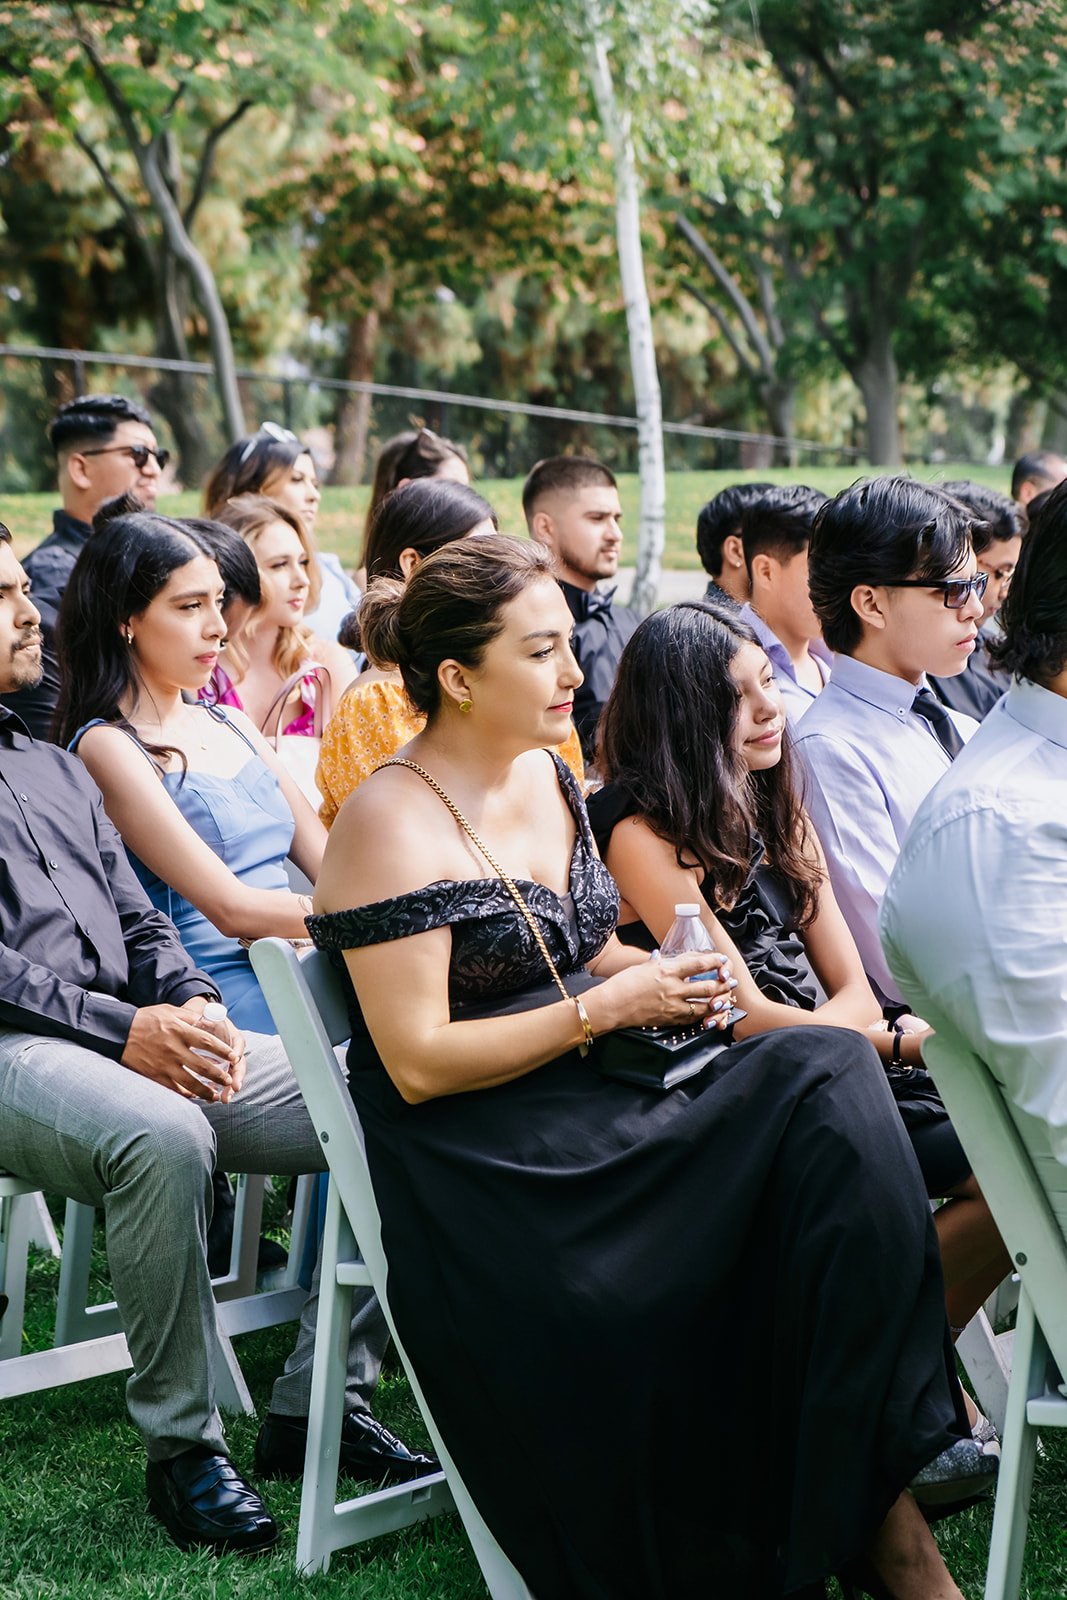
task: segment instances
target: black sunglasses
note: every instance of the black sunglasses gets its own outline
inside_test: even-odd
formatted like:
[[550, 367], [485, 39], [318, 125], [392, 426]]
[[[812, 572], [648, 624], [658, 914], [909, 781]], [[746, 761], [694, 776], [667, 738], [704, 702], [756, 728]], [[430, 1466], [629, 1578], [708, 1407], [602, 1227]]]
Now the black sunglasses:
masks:
[[911, 587], [941, 590], [944, 604], [947, 609], [958, 610], [964, 606], [972, 593], [979, 599], [983, 598], [989, 579], [987, 572], [979, 572], [969, 578], [942, 580], [921, 579], [903, 580], [883, 585], [887, 587]]
[[144, 444], [130, 444], [82, 450], [78, 453], [84, 456], [95, 456], [110, 453], [125, 453], [129, 455], [138, 469], [143, 471], [150, 458], [154, 458], [161, 472], [166, 467], [170, 459], [170, 452], [166, 449], [151, 447]]

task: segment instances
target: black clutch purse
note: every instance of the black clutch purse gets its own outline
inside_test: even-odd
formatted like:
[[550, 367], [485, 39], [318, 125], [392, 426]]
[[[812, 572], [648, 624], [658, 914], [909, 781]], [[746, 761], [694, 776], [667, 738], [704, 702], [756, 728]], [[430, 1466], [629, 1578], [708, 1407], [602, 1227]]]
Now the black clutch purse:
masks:
[[600, 1038], [590, 1056], [590, 1065], [601, 1075], [660, 1092], [666, 1092], [698, 1074], [731, 1044], [733, 1024], [748, 1013], [735, 1007], [728, 1029], [712, 1033], [699, 1024], [678, 1029], [663, 1027], [631, 1027], [617, 1030]]

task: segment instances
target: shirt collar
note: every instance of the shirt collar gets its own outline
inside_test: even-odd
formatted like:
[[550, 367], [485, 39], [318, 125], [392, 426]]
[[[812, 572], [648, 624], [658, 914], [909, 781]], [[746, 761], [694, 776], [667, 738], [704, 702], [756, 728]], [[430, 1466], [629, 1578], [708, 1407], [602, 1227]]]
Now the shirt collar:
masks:
[[81, 544], [85, 543], [91, 535], [92, 531], [91, 525], [75, 517], [61, 507], [53, 512], [53, 530], [55, 534], [71, 539]]
[[29, 731], [21, 717], [4, 705], [0, 705], [0, 732], [9, 736], [16, 733], [20, 734], [27, 738], [31, 737]]
[[928, 684], [924, 673], [918, 686], [844, 654], [835, 654], [833, 658], [832, 682], [838, 687], [858, 699], [897, 718], [911, 711], [916, 693]]
[[595, 589], [591, 591], [586, 591], [563, 580], [559, 580], [560, 586], [575, 621], [581, 621], [610, 610], [616, 591], [614, 587], [608, 590]]
[[1002, 704], [1006, 713], [1032, 732], [1062, 747], [1067, 749], [1067, 698], [1028, 680], [1013, 678]]
[[735, 613], [741, 609], [740, 603], [729, 594], [713, 579], [709, 579], [705, 592], [704, 599], [724, 607]]
[[[749, 601], [740, 608], [739, 619], [750, 627], [770, 659], [782, 668], [796, 682], [795, 666], [785, 647], [772, 630], [752, 607]], [[828, 669], [833, 666], [833, 657], [822, 638], [809, 641], [809, 652], [814, 656], [820, 658]]]

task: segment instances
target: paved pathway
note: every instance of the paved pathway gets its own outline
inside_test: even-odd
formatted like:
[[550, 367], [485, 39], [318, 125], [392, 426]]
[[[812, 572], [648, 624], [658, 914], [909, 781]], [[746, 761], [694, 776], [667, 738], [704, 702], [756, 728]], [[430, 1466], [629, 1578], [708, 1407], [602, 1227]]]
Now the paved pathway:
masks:
[[[708, 578], [702, 569], [688, 571], [664, 570], [661, 577], [658, 605], [663, 606], [687, 599], [698, 599], [703, 596]], [[620, 600], [624, 602], [628, 599], [632, 586], [635, 568], [631, 567], [620, 567], [618, 573], [618, 588]]]

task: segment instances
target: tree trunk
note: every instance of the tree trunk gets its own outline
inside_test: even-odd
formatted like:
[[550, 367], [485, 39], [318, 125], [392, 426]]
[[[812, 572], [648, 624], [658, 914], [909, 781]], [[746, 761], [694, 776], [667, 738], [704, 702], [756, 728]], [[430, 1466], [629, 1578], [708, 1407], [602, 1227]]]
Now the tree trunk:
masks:
[[[194, 375], [162, 370], [147, 397], [168, 421], [178, 453], [180, 476], [185, 487], [198, 488], [206, 479], [219, 452], [209, 444], [201, 419], [202, 401], [197, 389], [198, 380]], [[187, 285], [178, 262], [164, 238], [158, 254], [161, 275], [157, 288], [159, 307], [156, 345], [158, 354], [166, 359], [189, 360], [185, 323], [187, 308]]]
[[1060, 391], [1054, 391], [1048, 395], [1048, 405], [1040, 445], [1041, 449], [1067, 456], [1067, 395]]
[[247, 432], [236, 374], [236, 366], [227, 317], [211, 267], [190, 238], [162, 171], [158, 143], [148, 146], [138, 145], [135, 151], [143, 180], [161, 225], [167, 245], [187, 272], [206, 320], [216, 382], [228, 442], [233, 442]]
[[616, 234], [627, 319], [630, 358], [638, 423], [640, 509], [636, 571], [630, 604], [643, 615], [654, 608], [660, 584], [665, 534], [665, 477], [661, 399], [641, 241], [639, 187], [628, 113], [619, 106], [614, 89], [606, 44], [595, 0], [584, 0], [588, 39], [587, 62], [599, 116], [612, 150], [616, 185]]
[[1014, 395], [1009, 406], [1005, 426], [1004, 454], [1006, 462], [1013, 463], [1022, 455], [1038, 449], [1041, 435], [1042, 404], [1030, 388], [1025, 388]]
[[892, 345], [891, 330], [884, 326], [874, 331], [862, 360], [856, 365], [851, 374], [864, 398], [866, 414], [867, 455], [870, 465], [901, 465], [902, 457], [898, 413], [899, 377]]
[[[366, 459], [372, 396], [366, 391], [343, 392], [337, 414], [335, 432], [335, 459], [330, 481], [333, 485], [355, 486], [362, 481]], [[368, 382], [373, 380], [375, 358], [380, 322], [378, 310], [373, 309], [349, 321], [344, 356], [343, 376], [347, 381]]]
[[[762, 396], [772, 432], [781, 438], [793, 441], [795, 426], [796, 384], [791, 380], [777, 379], [768, 381], [763, 385]], [[791, 442], [777, 447], [776, 453], [780, 464], [792, 468], [798, 465], [796, 446]]]

